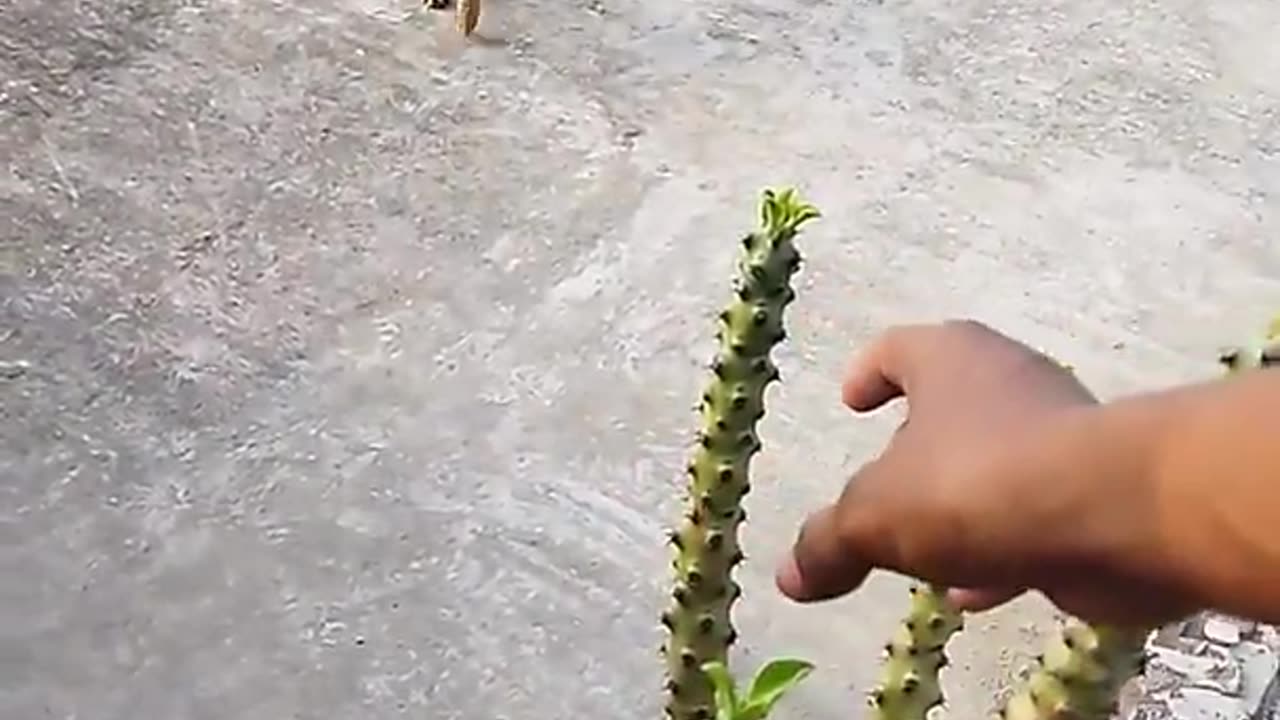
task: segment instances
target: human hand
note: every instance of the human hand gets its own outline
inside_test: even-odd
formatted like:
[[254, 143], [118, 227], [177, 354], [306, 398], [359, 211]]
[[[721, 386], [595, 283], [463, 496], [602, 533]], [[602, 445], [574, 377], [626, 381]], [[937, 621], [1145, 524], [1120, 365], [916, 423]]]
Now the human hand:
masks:
[[777, 585], [784, 594], [802, 603], [833, 598], [855, 590], [873, 568], [883, 568], [952, 587], [948, 599], [962, 611], [994, 607], [1029, 589], [1040, 590], [1065, 611], [1093, 621], [1152, 622], [1176, 617], [1191, 609], [1152, 579], [1119, 569], [1106, 552], [1127, 542], [1117, 528], [1139, 533], [1142, 519], [1133, 517], [1123, 479], [1091, 477], [1093, 464], [1055, 448], [1053, 426], [1084, 419], [1098, 401], [1074, 376], [1051, 359], [977, 322], [954, 321], [941, 324], [895, 327], [880, 336], [856, 358], [843, 385], [843, 401], [856, 412], [870, 412], [901, 396], [907, 398], [907, 416], [882, 454], [857, 471], [835, 503], [811, 515], [803, 525], [790, 557], [778, 568]]

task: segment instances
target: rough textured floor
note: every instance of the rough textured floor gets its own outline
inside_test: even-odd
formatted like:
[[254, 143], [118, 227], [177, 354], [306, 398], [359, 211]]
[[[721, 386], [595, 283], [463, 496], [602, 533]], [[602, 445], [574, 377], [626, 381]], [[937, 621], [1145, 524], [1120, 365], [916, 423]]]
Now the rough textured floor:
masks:
[[[808, 656], [820, 669], [786, 705], [785, 718], [858, 718], [881, 644], [904, 605], [901, 582], [881, 576], [857, 596], [819, 608], [795, 608], [771, 590], [771, 567], [801, 519], [884, 441], [893, 418], [854, 419], [838, 406], [837, 381], [849, 352], [885, 323], [969, 314], [1062, 356], [1107, 396], [1215, 374], [1214, 351], [1258, 329], [1280, 302], [1280, 6], [1270, 0], [727, 0], [638, 2], [487, 0], [482, 42], [464, 46], [449, 34], [451, 18], [406, 0], [206, 1], [152, 0], [0, 0], [0, 718], [118, 720], [659, 718], [658, 616], [667, 580], [664, 546], [717, 306], [726, 296], [736, 237], [751, 226], [761, 187], [794, 183], [826, 212], [800, 241], [807, 256], [766, 424], [746, 541], [740, 667], [780, 653]], [[982, 717], [1004, 677], [1018, 670], [1053, 623], [1043, 603], [1031, 599], [971, 622], [947, 678], [955, 718]]]

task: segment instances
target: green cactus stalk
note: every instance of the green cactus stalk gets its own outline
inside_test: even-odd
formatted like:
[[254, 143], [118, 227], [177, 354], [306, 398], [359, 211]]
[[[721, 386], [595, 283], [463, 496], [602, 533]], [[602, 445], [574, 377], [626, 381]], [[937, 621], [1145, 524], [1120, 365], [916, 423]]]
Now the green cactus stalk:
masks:
[[793, 242], [801, 225], [819, 215], [817, 209], [799, 200], [791, 189], [765, 192], [761, 203], [761, 227], [742, 238], [734, 300], [719, 314], [718, 349], [711, 365], [712, 376], [702, 396], [700, 410], [702, 424], [693, 458], [686, 467], [689, 481], [686, 510], [681, 525], [668, 536], [675, 550], [671, 607], [660, 618], [669, 635], [663, 648], [666, 666], [667, 716], [674, 720], [710, 720], [717, 715], [714, 686], [704, 668], [724, 666], [736, 633], [731, 620], [731, 607], [742, 591], [733, 578], [733, 568], [743, 560], [737, 532], [746, 515], [741, 502], [750, 489], [749, 464], [762, 446], [755, 429], [764, 412], [765, 388], [780, 375], [769, 354], [785, 338], [783, 311], [796, 296], [790, 282], [802, 259]]
[[952, 636], [963, 628], [963, 616], [946, 603], [944, 587], [924, 584], [910, 587], [911, 601], [909, 612], [885, 648], [885, 658], [880, 681], [868, 697], [874, 720], [926, 720], [930, 710], [943, 704], [944, 698], [940, 682], [940, 671], [949, 663], [944, 648]]

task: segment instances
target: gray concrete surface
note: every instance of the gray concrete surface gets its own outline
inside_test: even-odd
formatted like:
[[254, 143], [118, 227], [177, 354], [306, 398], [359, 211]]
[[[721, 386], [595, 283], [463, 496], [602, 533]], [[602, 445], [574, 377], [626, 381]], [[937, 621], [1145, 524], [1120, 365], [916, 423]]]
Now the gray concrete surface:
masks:
[[[900, 581], [880, 576], [860, 595], [816, 609], [797, 609], [774, 595], [768, 576], [800, 519], [885, 438], [893, 418], [851, 419], [838, 405], [835, 386], [849, 350], [887, 322], [975, 315], [1069, 360], [1107, 396], [1214, 374], [1213, 351], [1256, 330], [1280, 301], [1280, 44], [1280, 6], [1268, 0], [914, 0], [707, 0], [701, 3], [487, 0], [483, 43], [464, 47], [448, 35], [449, 19], [402, 0], [278, 2], [0, 0], [0, 697], [4, 720], [659, 717], [658, 613], [666, 581], [661, 532], [672, 517], [715, 307], [725, 298], [735, 238], [751, 224], [759, 188], [793, 182], [827, 214], [802, 240], [807, 257], [759, 459], [747, 543], [739, 668], [781, 652], [812, 658], [820, 670], [786, 706], [785, 717], [856, 718], [876, 665], [876, 651], [903, 606]], [[946, 677], [954, 717], [979, 717], [1053, 624], [1045, 605], [1031, 598], [973, 622]]]

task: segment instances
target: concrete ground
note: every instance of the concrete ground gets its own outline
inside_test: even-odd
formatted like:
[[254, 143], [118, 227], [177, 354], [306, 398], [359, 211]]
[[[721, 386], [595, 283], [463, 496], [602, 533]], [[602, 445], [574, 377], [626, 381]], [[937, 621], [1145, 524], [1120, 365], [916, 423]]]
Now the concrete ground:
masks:
[[[941, 0], [487, 1], [481, 43], [460, 44], [447, 14], [424, 12], [415, 1], [4, 0], [0, 7], [0, 718], [113, 720], [659, 717], [658, 615], [667, 585], [663, 529], [673, 519], [716, 307], [725, 299], [736, 238], [752, 226], [760, 188], [794, 183], [826, 213], [800, 240], [807, 257], [756, 466], [739, 621], [743, 670], [774, 654], [804, 655], [820, 666], [779, 717], [855, 718], [904, 597], [899, 579], [880, 576], [861, 594], [820, 608], [797, 608], [775, 595], [769, 575], [800, 520], [883, 442], [893, 418], [852, 419], [835, 393], [847, 354], [885, 323], [965, 314], [986, 320], [1068, 360], [1105, 396], [1215, 375], [1214, 351], [1257, 330], [1280, 305], [1280, 6], [1270, 0]], [[1044, 604], [1032, 598], [972, 621], [946, 677], [954, 717], [980, 717], [1054, 624]]]

